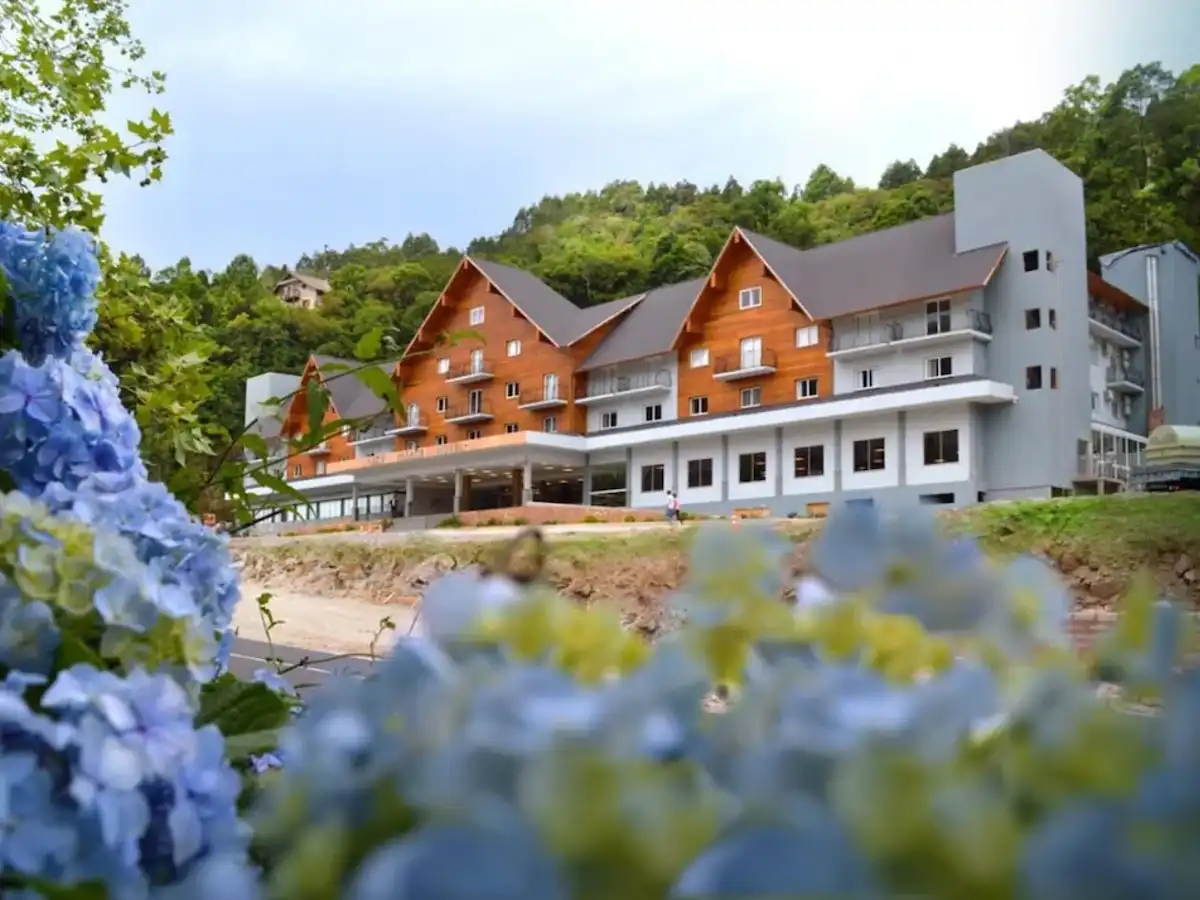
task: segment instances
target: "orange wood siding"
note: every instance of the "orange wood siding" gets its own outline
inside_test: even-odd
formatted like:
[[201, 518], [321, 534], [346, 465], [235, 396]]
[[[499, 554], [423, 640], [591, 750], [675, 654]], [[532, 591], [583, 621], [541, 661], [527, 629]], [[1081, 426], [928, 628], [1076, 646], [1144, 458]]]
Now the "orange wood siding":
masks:
[[[324, 441], [329, 451], [324, 453], [301, 452], [288, 457], [285, 477], [290, 480], [316, 477], [319, 462], [330, 463], [354, 458], [355, 453], [346, 436], [339, 432], [327, 435]], [[302, 375], [300, 386], [290, 404], [282, 430], [283, 435], [293, 441], [303, 441], [308, 431], [308, 413], [305, 387], [311, 379], [321, 377], [314, 362], [310, 360]], [[331, 404], [325, 413], [323, 423], [327, 426], [341, 417]]]
[[[402, 402], [406, 405], [416, 402], [430, 426], [425, 434], [400, 439], [400, 448], [412, 439], [421, 447], [434, 445], [436, 435], [444, 434], [448, 442], [464, 440], [473, 429], [486, 437], [505, 433], [506, 424], [516, 424], [519, 430], [542, 430], [545, 417], [556, 416], [558, 433], [571, 433], [573, 422], [570, 406], [538, 410], [522, 410], [520, 398], [506, 398], [506, 383], [516, 381], [525, 400], [541, 395], [544, 374], [558, 374], [560, 395], [570, 400], [573, 369], [572, 353], [553, 345], [502, 295], [494, 291], [489, 281], [468, 263], [452, 279], [438, 307], [423, 328], [422, 341], [415, 343], [400, 368]], [[485, 407], [494, 415], [491, 421], [467, 424], [448, 424], [437, 410], [437, 397], [446, 396], [451, 409], [467, 407], [470, 390], [482, 390]], [[452, 368], [467, 365], [473, 349], [482, 349], [492, 380], [467, 384], [446, 384], [446, 375], [437, 371], [438, 359], [448, 358]], [[480, 334], [484, 341], [469, 337], [452, 346], [430, 347], [437, 336], [468, 330]], [[484, 307], [484, 324], [470, 326], [470, 309]], [[520, 356], [507, 357], [506, 344], [513, 338], [521, 342]]]
[[[598, 328], [581, 339], [570, 348], [573, 365], [573, 384], [570, 389], [572, 398], [581, 396], [586, 387], [588, 374], [575, 371], [596, 349], [628, 313], [622, 313], [620, 316]], [[587, 433], [587, 407], [572, 404], [571, 413], [571, 433]]]
[[[767, 272], [763, 263], [740, 236], [735, 236], [723, 253], [710, 280], [698, 298], [679, 341], [679, 417], [688, 417], [690, 397], [707, 396], [709, 415], [740, 410], [740, 395], [743, 388], [762, 387], [762, 407], [795, 402], [797, 379], [817, 377], [819, 397], [831, 396], [833, 387], [832, 364], [826, 352], [830, 324], [821, 322], [821, 337], [813, 347], [796, 348], [796, 328], [813, 323], [798, 308], [788, 291]], [[776, 372], [759, 378], [718, 381], [713, 376], [718, 360], [724, 358], [736, 367], [742, 338], [760, 337], [764, 356], [774, 353]], [[739, 291], [757, 286], [762, 290], [762, 306], [753, 309], [739, 310]], [[690, 365], [690, 351], [702, 347], [709, 350], [709, 366], [693, 369]]]

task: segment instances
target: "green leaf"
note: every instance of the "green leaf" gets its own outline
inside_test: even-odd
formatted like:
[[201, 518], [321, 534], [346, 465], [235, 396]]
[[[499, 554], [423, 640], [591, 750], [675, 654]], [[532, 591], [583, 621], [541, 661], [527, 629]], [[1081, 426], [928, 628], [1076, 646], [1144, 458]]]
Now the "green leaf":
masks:
[[284, 479], [264, 469], [256, 469], [249, 472], [250, 476], [258, 485], [270, 489], [274, 494], [288, 497], [296, 503], [305, 505], [309, 502], [307, 497]]
[[354, 372], [355, 377], [376, 395], [387, 402], [390, 408], [394, 409], [398, 408], [399, 402], [398, 391], [390, 373], [376, 366], [360, 368]]
[[329, 394], [326, 387], [314, 378], [309, 381], [305, 388], [306, 409], [308, 420], [308, 430], [313, 433], [321, 427], [329, 407]]
[[266, 441], [261, 435], [250, 432], [247, 432], [242, 434], [239, 440], [245, 450], [258, 459], [266, 459], [270, 454], [270, 449]]
[[229, 673], [204, 687], [201, 694], [200, 709], [197, 719], [199, 725], [215, 724], [227, 738], [278, 729], [289, 721], [291, 706], [287, 700], [262, 683], [242, 681]]
[[465, 341], [471, 340], [476, 341], [482, 344], [486, 344], [486, 339], [482, 333], [473, 329], [462, 329], [446, 333], [443, 338], [446, 345], [450, 346], [454, 346]]
[[375, 358], [380, 354], [384, 332], [383, 327], [375, 327], [368, 332], [355, 344], [354, 354], [357, 359], [367, 361]]
[[102, 656], [80, 636], [66, 629], [62, 634], [60, 642], [56, 655], [56, 670], [62, 670], [77, 664], [87, 664], [99, 669], [109, 668]]
[[270, 729], [261, 731], [238, 734], [226, 738], [225, 742], [227, 755], [232, 763], [245, 762], [250, 756], [261, 754], [275, 749], [278, 745], [279, 729]]

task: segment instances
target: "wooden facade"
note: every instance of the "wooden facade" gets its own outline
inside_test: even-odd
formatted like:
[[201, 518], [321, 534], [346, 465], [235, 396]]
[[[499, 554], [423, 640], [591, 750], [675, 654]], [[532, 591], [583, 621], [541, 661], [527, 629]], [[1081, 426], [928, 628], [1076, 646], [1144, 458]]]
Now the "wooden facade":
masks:
[[[692, 398], [705, 397], [708, 415], [741, 410], [742, 390], [759, 387], [761, 406], [773, 406], [797, 401], [797, 380], [817, 379], [817, 396], [825, 397], [833, 394], [833, 365], [827, 354], [829, 323], [813, 323], [800, 309], [789, 291], [779, 282], [739, 232], [734, 231], [684, 323], [677, 343], [679, 374], [679, 418], [689, 417]], [[740, 365], [743, 339], [760, 338], [762, 362], [769, 363], [775, 370], [756, 377], [721, 380], [715, 375]], [[817, 339], [811, 346], [797, 348], [797, 329], [816, 324], [818, 329]], [[761, 292], [761, 305], [750, 308], [740, 308], [741, 291], [754, 288]], [[696, 367], [691, 366], [692, 351], [701, 348], [708, 350], [708, 364]]]
[[[322, 442], [324, 446], [294, 453], [290, 449], [284, 476], [290, 480], [310, 478], [323, 474], [323, 468], [330, 463], [353, 459], [355, 455], [354, 448], [350, 446], [348, 437], [339, 431], [328, 435]], [[306, 385], [314, 378], [321, 379], [321, 374], [315, 358], [310, 357], [302, 374], [300, 384], [288, 407], [280, 435], [289, 441], [302, 441], [308, 430], [309, 418], [306, 396]], [[328, 425], [342, 418], [331, 399], [323, 417], [323, 424]]]

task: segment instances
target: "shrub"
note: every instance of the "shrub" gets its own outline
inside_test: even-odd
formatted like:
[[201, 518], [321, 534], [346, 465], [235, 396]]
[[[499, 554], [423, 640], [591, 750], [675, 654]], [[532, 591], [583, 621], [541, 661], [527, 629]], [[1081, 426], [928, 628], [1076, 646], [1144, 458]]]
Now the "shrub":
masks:
[[459, 528], [463, 527], [463, 523], [461, 519], [457, 514], [453, 514], [439, 522], [435, 527], [440, 528]]
[[529, 519], [522, 517], [517, 517], [512, 520], [511, 524], [517, 526], [525, 526], [529, 525]]
[[601, 517], [591, 514], [585, 516], [581, 521], [585, 524], [599, 524], [604, 521]]
[[623, 522], [635, 522], [639, 521], [638, 517], [633, 514], [627, 514], [624, 518]]

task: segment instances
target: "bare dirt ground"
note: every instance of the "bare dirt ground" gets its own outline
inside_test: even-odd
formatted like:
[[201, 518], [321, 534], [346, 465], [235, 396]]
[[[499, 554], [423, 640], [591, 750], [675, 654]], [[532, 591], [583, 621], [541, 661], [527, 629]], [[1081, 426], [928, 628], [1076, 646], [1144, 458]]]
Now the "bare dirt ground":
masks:
[[385, 616], [395, 624], [395, 630], [386, 630], [379, 636], [375, 650], [383, 655], [397, 636], [407, 633], [413, 618], [413, 609], [400, 605], [384, 608], [366, 598], [343, 594], [331, 597], [328, 593], [299, 591], [252, 582], [243, 582], [242, 599], [235, 612], [235, 626], [240, 637], [256, 640], [266, 640], [256, 598], [264, 592], [271, 593], [270, 610], [277, 624], [271, 631], [271, 640], [278, 644], [311, 649], [331, 654], [353, 653], [367, 654]]

